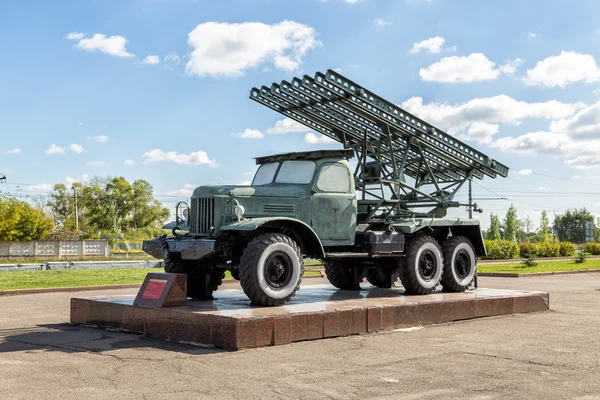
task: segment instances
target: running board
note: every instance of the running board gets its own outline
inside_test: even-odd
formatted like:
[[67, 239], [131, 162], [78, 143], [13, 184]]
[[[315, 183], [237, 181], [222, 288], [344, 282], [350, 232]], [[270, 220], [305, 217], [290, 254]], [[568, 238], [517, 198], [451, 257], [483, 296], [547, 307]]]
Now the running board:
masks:
[[368, 253], [343, 252], [342, 252], [337, 252], [333, 253], [325, 253], [325, 259], [332, 259], [355, 258], [371, 258], [392, 257], [404, 257], [405, 255], [401, 253], [374, 254]]

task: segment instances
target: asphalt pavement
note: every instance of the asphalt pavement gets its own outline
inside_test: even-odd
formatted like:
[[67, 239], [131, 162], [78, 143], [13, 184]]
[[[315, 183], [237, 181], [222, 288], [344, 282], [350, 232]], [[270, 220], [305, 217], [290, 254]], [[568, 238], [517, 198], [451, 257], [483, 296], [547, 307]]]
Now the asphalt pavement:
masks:
[[[592, 273], [519, 279], [480, 277], [480, 287], [549, 291], [551, 311], [480, 319], [407, 330], [297, 343], [289, 345], [231, 352], [145, 338], [139, 335], [68, 325], [70, 298], [107, 294], [106, 290], [100, 292], [50, 293], [4, 297], [0, 297], [0, 399], [250, 399], [365, 399], [600, 399], [600, 274]], [[111, 291], [115, 294], [135, 293], [135, 288]], [[324, 283], [322, 279], [309, 279], [305, 284]], [[231, 289], [237, 284], [226, 284]]]

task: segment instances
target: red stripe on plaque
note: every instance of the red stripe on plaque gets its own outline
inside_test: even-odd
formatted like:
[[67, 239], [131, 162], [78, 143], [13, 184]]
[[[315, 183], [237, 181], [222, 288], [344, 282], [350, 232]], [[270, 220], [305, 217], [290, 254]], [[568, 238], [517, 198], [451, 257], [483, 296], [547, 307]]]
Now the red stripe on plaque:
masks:
[[142, 299], [159, 299], [162, 293], [167, 282], [167, 280], [150, 279], [142, 295]]

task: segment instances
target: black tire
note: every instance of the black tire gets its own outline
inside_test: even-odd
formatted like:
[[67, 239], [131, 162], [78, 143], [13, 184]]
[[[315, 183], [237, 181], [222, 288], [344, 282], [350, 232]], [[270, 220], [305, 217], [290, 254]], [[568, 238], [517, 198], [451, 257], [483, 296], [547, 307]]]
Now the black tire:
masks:
[[406, 256], [400, 268], [400, 280], [407, 294], [423, 295], [432, 293], [440, 281], [443, 273], [443, 254], [439, 245], [435, 239], [429, 236], [421, 235], [411, 239], [408, 243], [406, 249]]
[[476, 271], [476, 266], [477, 262], [475, 252], [472, 244], [468, 238], [461, 236], [454, 236], [447, 239], [442, 245], [444, 258], [444, 269], [441, 281], [444, 291], [453, 292], [463, 292], [469, 287], [474, 278]]
[[240, 280], [239, 269], [237, 266], [232, 268], [231, 268], [230, 272], [233, 279], [234, 279], [238, 281]]
[[359, 266], [344, 265], [343, 261], [337, 261], [325, 260], [324, 265], [325, 271], [327, 278], [332, 285], [339, 289], [346, 290], [360, 290], [360, 282], [362, 281], [363, 275], [362, 271], [356, 271]]
[[366, 277], [369, 283], [374, 286], [381, 288], [392, 288], [392, 276], [394, 275], [394, 271], [388, 268], [379, 266], [378, 267], [366, 270]]
[[[170, 273], [178, 273], [187, 275], [187, 297], [202, 300], [210, 300], [214, 299], [212, 293], [217, 290], [222, 283], [225, 276], [225, 269], [213, 267], [211, 271], [207, 273], [204, 266], [192, 261], [175, 261], [171, 260], [165, 264], [165, 272]], [[209, 285], [205, 284], [207, 279], [210, 279]]]
[[304, 271], [304, 261], [298, 244], [288, 236], [277, 233], [267, 233], [259, 236], [250, 241], [244, 250], [240, 260], [239, 269], [240, 281], [242, 288], [254, 305], [275, 306], [284, 304], [292, 298], [300, 287]]

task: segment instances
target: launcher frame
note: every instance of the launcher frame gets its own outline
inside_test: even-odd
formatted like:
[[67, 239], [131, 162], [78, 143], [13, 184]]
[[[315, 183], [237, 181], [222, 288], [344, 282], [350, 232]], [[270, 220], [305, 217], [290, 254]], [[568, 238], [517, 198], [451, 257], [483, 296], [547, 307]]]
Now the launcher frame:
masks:
[[[327, 70], [326, 74], [318, 71], [313, 77], [306, 76], [250, 90], [250, 98], [342, 144], [344, 148], [353, 150], [358, 160], [354, 175], [356, 188], [362, 195], [358, 203], [369, 207], [368, 221], [383, 220], [387, 222], [395, 218], [416, 217], [444, 217], [448, 207], [474, 206], [453, 201], [454, 197], [466, 182], [475, 178], [508, 176], [508, 167], [368, 90], [333, 70]], [[429, 207], [433, 208], [425, 212], [415, 210]], [[413, 184], [406, 182], [405, 176], [412, 178]]]

